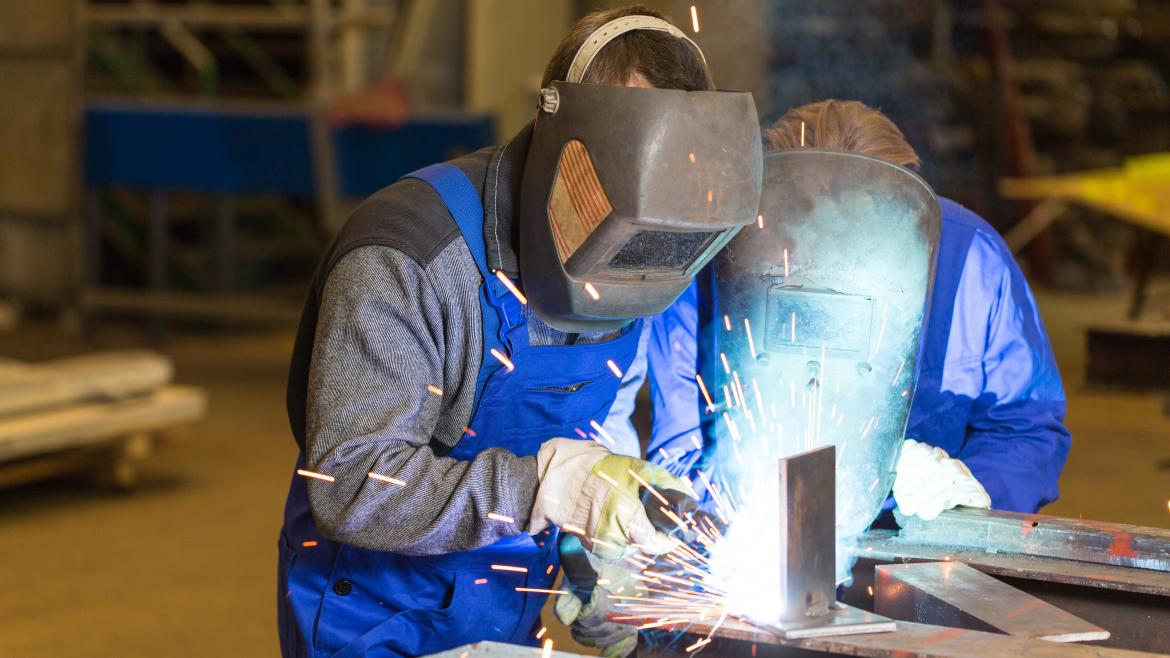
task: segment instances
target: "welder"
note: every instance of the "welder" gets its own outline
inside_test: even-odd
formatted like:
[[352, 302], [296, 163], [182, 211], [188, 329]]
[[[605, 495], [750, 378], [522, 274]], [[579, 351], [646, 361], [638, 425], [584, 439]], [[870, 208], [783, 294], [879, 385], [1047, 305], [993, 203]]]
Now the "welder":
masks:
[[[944, 510], [961, 505], [1033, 513], [1057, 498], [1057, 482], [1069, 449], [1071, 436], [1063, 424], [1066, 405], [1062, 384], [1047, 335], [1028, 285], [998, 233], [973, 212], [948, 199], [939, 199], [942, 222], [933, 291], [923, 341], [920, 373], [893, 486], [893, 497], [901, 513], [932, 520]], [[704, 406], [694, 377], [700, 365], [716, 355], [703, 354], [697, 340], [700, 306], [712, 302], [693, 284], [670, 309], [653, 319], [648, 354], [654, 417], [653, 435], [647, 455], [678, 476], [693, 476], [704, 454], [699, 428]], [[883, 114], [858, 102], [829, 100], [792, 109], [764, 132], [770, 149], [819, 148], [854, 152], [915, 169], [920, 160], [899, 129]]]
[[750, 94], [715, 91], [699, 47], [660, 15], [641, 6], [589, 15], [574, 26], [555, 52], [543, 78], [536, 119], [506, 144], [416, 171], [372, 196], [353, 213], [320, 263], [298, 330], [290, 372], [287, 409], [300, 451], [280, 533], [278, 609], [283, 655], [420, 656], [481, 640], [534, 644], [545, 594], [556, 578], [559, 541], [566, 535], [591, 555], [614, 560], [634, 550], [654, 555], [674, 547], [658, 503], [648, 504], [650, 489], [677, 510], [687, 507], [689, 485], [652, 464], [608, 451], [607, 419], [617, 396], [630, 405], [632, 366], [645, 332], [643, 318], [663, 311], [739, 228], [752, 221], [759, 201], [761, 158], [756, 110]]

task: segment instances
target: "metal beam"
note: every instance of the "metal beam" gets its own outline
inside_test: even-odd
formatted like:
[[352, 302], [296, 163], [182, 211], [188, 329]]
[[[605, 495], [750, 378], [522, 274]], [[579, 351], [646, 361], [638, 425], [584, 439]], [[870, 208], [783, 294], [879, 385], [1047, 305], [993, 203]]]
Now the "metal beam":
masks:
[[[1012, 656], [1019, 658], [1133, 658], [1160, 655], [1098, 646], [1049, 642], [1044, 640], [907, 622], [899, 622], [896, 632], [800, 638], [786, 638], [765, 631], [754, 625], [728, 618], [715, 632], [710, 643], [702, 646], [702, 655], [708, 658], [767, 658], [842, 655], [876, 658], [972, 658], [988, 656]], [[693, 654], [684, 649], [707, 637], [716, 622], [696, 620], [665, 629], [680, 631], [667, 642], [656, 641], [650, 634], [643, 633], [639, 638], [638, 658], [690, 658]]]
[[917, 517], [898, 517], [901, 529], [899, 540], [921, 545], [976, 548], [982, 550], [1060, 558], [1100, 564], [1111, 564], [1170, 572], [1170, 530], [1050, 516], [965, 508], [947, 510], [933, 521], [923, 521]]
[[879, 614], [900, 620], [1008, 634], [1057, 642], [1099, 641], [1109, 639], [1109, 632], [962, 563], [950, 562], [877, 566], [874, 609]]
[[835, 551], [825, 549], [835, 547], [835, 446], [826, 446], [779, 460], [779, 477], [780, 589], [783, 594], [782, 620], [800, 620], [827, 613], [829, 604], [835, 600]]

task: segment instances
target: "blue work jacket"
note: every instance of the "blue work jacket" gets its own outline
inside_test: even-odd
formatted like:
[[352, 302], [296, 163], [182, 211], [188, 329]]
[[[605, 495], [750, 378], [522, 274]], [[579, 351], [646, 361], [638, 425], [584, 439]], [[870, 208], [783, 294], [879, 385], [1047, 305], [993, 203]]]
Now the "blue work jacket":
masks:
[[[1033, 513], [1058, 497], [1057, 483], [1072, 440], [1063, 423], [1066, 407], [1065, 394], [1047, 335], [1027, 282], [998, 233], [979, 216], [949, 199], [940, 199], [942, 222], [936, 277], [925, 336], [917, 389], [913, 399], [906, 436], [934, 445], [965, 463], [990, 495], [994, 509]], [[653, 319], [647, 353], [654, 416], [648, 458], [678, 475], [688, 475], [699, 456], [699, 393], [695, 380], [696, 366], [703, 358], [697, 346], [699, 291], [693, 283], [672, 307]]]

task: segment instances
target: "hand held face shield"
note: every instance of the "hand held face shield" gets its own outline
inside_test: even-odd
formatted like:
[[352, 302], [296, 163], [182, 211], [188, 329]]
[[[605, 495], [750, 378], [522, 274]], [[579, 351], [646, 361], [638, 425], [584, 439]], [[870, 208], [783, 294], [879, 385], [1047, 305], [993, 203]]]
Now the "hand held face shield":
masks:
[[[524, 289], [534, 309], [545, 322], [564, 331], [596, 331], [620, 326], [630, 319], [659, 313], [674, 301], [700, 269], [744, 226], [756, 220], [761, 181], [761, 144], [754, 100], [747, 92], [693, 91], [594, 85], [557, 81], [543, 91], [521, 188], [520, 251]], [[579, 79], [585, 68], [577, 61], [601, 48], [592, 36], [570, 67], [570, 80]], [[628, 29], [663, 29], [662, 24], [686, 38], [668, 23], [652, 19], [654, 27], [633, 27]]]

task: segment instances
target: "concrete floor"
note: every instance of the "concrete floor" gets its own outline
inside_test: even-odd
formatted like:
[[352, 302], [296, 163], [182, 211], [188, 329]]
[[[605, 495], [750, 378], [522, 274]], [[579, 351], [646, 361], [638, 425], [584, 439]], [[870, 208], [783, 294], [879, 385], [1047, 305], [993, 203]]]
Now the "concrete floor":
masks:
[[[294, 451], [284, 414], [284, 377], [290, 337], [233, 337], [186, 334], [167, 344], [182, 382], [206, 387], [211, 413], [190, 431], [191, 441], [161, 452], [146, 462], [143, 485], [130, 496], [103, 491], [74, 478], [0, 492], [0, 564], [5, 565], [0, 600], [0, 656], [204, 656], [211, 650], [220, 655], [261, 656], [277, 654], [274, 627], [275, 541]], [[1074, 447], [1062, 481], [1062, 498], [1046, 512], [1170, 528], [1170, 420], [1162, 416], [1161, 397], [1085, 390], [1080, 383], [1084, 352], [1078, 324], [1089, 318], [1120, 317], [1121, 298], [1045, 294], [1040, 300], [1067, 380]], [[80, 346], [50, 330], [0, 336], [0, 355], [34, 359], [78, 350]], [[126, 337], [107, 336], [96, 347], [123, 345]], [[553, 632], [558, 647], [573, 650], [563, 630]]]

